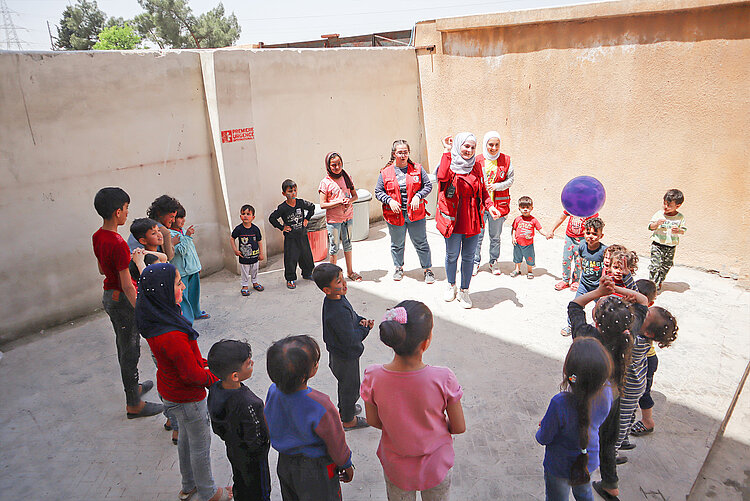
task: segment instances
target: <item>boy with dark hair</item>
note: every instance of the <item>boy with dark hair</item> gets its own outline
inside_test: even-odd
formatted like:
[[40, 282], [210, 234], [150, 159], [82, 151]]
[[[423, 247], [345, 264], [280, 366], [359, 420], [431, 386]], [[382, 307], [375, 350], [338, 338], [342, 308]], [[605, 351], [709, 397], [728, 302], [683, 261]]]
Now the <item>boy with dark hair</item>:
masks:
[[143, 247], [133, 250], [132, 258], [129, 266], [129, 270], [132, 278], [137, 282], [145, 267], [156, 262], [167, 262], [167, 255], [158, 251], [163, 242], [163, 236], [159, 230], [157, 222], [149, 218], [139, 218], [134, 220], [130, 227], [130, 231], [133, 238]]
[[242, 341], [225, 339], [214, 344], [209, 351], [207, 360], [208, 366], [212, 373], [221, 379], [210, 387], [207, 403], [213, 431], [226, 443], [227, 456], [232, 467], [234, 485], [233, 489], [234, 499], [240, 501], [266, 501], [270, 499], [271, 488], [268, 455], [270, 444], [268, 429], [265, 421], [263, 401], [241, 382], [252, 376], [253, 370], [252, 352], [249, 344]]
[[306, 228], [315, 211], [315, 205], [311, 202], [297, 198], [297, 185], [292, 179], [286, 179], [282, 184], [282, 193], [287, 199], [282, 203], [269, 215], [269, 220], [272, 225], [284, 233], [284, 256], [285, 278], [287, 282], [287, 288], [292, 289], [296, 287], [295, 282], [297, 278], [296, 269], [299, 263], [303, 279], [311, 279], [314, 263]]
[[271, 444], [279, 453], [277, 469], [283, 500], [341, 501], [340, 481], [349, 482], [353, 479], [354, 469], [351, 459], [352, 452], [347, 445], [343, 428], [335, 408], [327, 395], [308, 387], [308, 380], [317, 373], [320, 355], [320, 350], [316, 341], [308, 335], [286, 337], [276, 342], [267, 350], [267, 371], [273, 383], [269, 388], [266, 400], [265, 415], [269, 428]]
[[[264, 253], [261, 243], [262, 239], [262, 235], [259, 228], [253, 224], [255, 217], [255, 210], [252, 205], [246, 204], [241, 207], [240, 214], [242, 223], [236, 226], [232, 232], [230, 242], [235, 255], [239, 257], [240, 268], [241, 272], [241, 294], [248, 297], [250, 293], [248, 286], [251, 279], [253, 284], [253, 289], [260, 292], [265, 289], [257, 280], [259, 261], [264, 260]], [[236, 238], [239, 243], [239, 250], [235, 242]]]
[[312, 276], [316, 284], [325, 294], [322, 310], [323, 337], [329, 356], [329, 366], [338, 382], [338, 408], [345, 431], [369, 426], [365, 419], [356, 415], [361, 412], [361, 407], [356, 403], [359, 397], [360, 379], [360, 368], [359, 359], [364, 350], [363, 340], [366, 338], [374, 324], [374, 320], [369, 320], [357, 314], [345, 296], [347, 289], [346, 282], [341, 268], [331, 263], [322, 263], [315, 267]]
[[127, 220], [130, 199], [127, 193], [119, 187], [109, 187], [99, 190], [94, 199], [94, 205], [97, 212], [103, 219], [102, 227], [93, 234], [92, 239], [94, 253], [97, 259], [100, 273], [105, 276], [104, 284], [103, 305], [112, 323], [115, 333], [118, 357], [126, 399], [126, 411], [128, 419], [154, 415], [162, 412], [162, 405], [141, 400], [141, 395], [153, 388], [153, 382], [149, 380], [139, 384], [139, 377], [137, 365], [140, 354], [140, 337], [136, 327], [134, 313], [137, 291], [135, 281], [130, 277], [129, 266], [131, 255], [127, 244], [117, 231], [118, 226], [124, 225]]
[[649, 278], [657, 285], [657, 290], [661, 289], [664, 279], [673, 265], [675, 252], [681, 235], [686, 232], [685, 217], [678, 210], [684, 201], [684, 195], [680, 190], [671, 189], [663, 196], [663, 210], [657, 211], [650, 220], [648, 228], [652, 230], [651, 257], [649, 267]]
[[512, 224], [513, 260], [515, 266], [515, 270], [509, 274], [512, 278], [521, 274], [521, 263], [525, 259], [527, 266], [527, 279], [534, 279], [533, 268], [535, 264], [535, 255], [533, 242], [534, 238], [535, 230], [546, 237], [550, 236], [543, 231], [541, 224], [531, 213], [533, 209], [533, 200], [527, 196], [523, 196], [519, 198], [518, 204], [521, 215], [516, 218]]

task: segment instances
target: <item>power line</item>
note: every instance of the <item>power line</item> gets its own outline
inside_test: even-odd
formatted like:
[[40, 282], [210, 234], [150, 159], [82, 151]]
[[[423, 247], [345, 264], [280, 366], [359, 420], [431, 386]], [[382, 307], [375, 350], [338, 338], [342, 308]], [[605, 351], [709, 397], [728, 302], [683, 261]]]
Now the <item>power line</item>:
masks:
[[12, 49], [22, 50], [21, 42], [18, 37], [14, 23], [11, 15], [11, 11], [8, 7], [5, 0], [0, 0], [0, 12], [2, 15], [2, 24], [0, 25], [0, 29], [5, 32], [6, 43], [5, 44], [7, 50], [14, 50]]

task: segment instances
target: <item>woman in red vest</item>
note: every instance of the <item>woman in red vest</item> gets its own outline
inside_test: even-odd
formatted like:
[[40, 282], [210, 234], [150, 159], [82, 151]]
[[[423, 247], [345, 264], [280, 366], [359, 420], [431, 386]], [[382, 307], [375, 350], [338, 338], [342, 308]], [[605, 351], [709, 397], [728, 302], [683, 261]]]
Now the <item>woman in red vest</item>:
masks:
[[425, 283], [434, 283], [435, 278], [431, 268], [431, 254], [426, 235], [426, 196], [432, 191], [432, 185], [425, 170], [420, 164], [415, 164], [409, 157], [410, 149], [406, 140], [395, 140], [392, 146], [390, 160], [380, 172], [375, 189], [375, 196], [383, 205], [383, 214], [388, 226], [391, 239], [391, 252], [395, 269], [392, 280], [399, 281], [403, 276], [405, 241], [407, 232], [417, 252], [424, 274]]
[[[444, 152], [437, 173], [437, 179], [439, 183], [438, 206], [436, 217], [436, 226], [445, 239], [446, 245], [445, 267], [448, 286], [443, 299], [451, 301], [457, 297], [463, 308], [471, 308], [472, 304], [468, 291], [472, 275], [474, 258], [479, 234], [483, 226], [484, 211], [488, 210], [494, 219], [500, 218], [500, 213], [494, 205], [486, 187], [482, 162], [475, 159], [476, 139], [472, 133], [464, 132], [456, 135], [455, 140], [448, 136], [443, 139]], [[458, 258], [461, 254], [461, 284], [459, 291], [455, 286]]]
[[[498, 259], [500, 252], [500, 238], [506, 217], [510, 210], [509, 205], [510, 198], [509, 189], [514, 181], [514, 173], [509, 156], [500, 152], [500, 137], [498, 132], [490, 131], [485, 134], [483, 144], [483, 154], [477, 155], [477, 161], [483, 163], [486, 186], [494, 204], [502, 216], [494, 220], [488, 213], [485, 213], [485, 223], [490, 239], [489, 253], [490, 257], [489, 263], [491, 272], [495, 275], [501, 275]], [[480, 231], [474, 261], [473, 275], [477, 275], [481, 261], [481, 247], [485, 230], [484, 226]]]

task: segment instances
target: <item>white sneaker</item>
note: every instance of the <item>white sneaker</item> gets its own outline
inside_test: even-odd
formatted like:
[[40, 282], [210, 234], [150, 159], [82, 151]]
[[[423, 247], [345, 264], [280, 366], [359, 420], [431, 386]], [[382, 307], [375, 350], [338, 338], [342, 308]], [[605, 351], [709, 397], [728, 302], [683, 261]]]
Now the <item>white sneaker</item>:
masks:
[[472, 308], [472, 302], [469, 295], [468, 290], [461, 289], [458, 293], [457, 298], [460, 305], [467, 309]]
[[454, 283], [453, 285], [449, 284], [444, 294], [444, 300], [447, 302], [453, 301], [456, 297], [457, 291], [456, 285]]
[[491, 271], [493, 275], [501, 275], [501, 271], [499, 263], [497, 261], [495, 262], [490, 264], [490, 271]]
[[480, 265], [479, 263], [475, 263], [473, 267], [473, 269], [472, 276], [476, 276], [478, 273]]

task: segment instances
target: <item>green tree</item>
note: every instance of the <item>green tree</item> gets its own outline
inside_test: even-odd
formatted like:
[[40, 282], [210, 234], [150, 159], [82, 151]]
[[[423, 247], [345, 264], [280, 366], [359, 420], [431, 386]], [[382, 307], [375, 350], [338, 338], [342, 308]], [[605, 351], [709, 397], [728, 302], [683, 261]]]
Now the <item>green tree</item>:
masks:
[[141, 38], [128, 23], [123, 26], [114, 25], [104, 29], [99, 35], [99, 41], [93, 47], [94, 50], [130, 50], [138, 48], [141, 40]]
[[95, 0], [78, 0], [75, 5], [66, 7], [63, 12], [60, 24], [57, 28], [57, 38], [54, 44], [54, 48], [66, 50], [90, 50], [98, 40], [97, 36], [104, 28], [106, 17], [105, 13], [99, 9]]
[[237, 18], [233, 13], [227, 16], [221, 3], [214, 9], [197, 17], [193, 13], [186, 0], [137, 0], [145, 12], [135, 17], [134, 22], [139, 32], [144, 38], [154, 42], [161, 48], [208, 48], [223, 47], [231, 45], [238, 39], [241, 31]]

